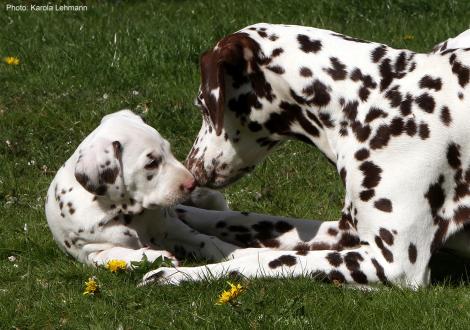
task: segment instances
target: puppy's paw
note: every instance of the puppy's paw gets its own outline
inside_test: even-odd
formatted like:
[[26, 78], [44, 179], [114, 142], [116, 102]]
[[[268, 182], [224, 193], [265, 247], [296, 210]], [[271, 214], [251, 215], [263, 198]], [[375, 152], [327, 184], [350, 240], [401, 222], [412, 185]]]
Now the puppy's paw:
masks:
[[188, 276], [187, 276], [182, 272], [176, 268], [170, 267], [161, 267], [157, 269], [149, 272], [144, 275], [142, 280], [139, 284], [138, 287], [144, 286], [150, 284], [175, 285], [179, 285], [182, 281], [189, 280]]

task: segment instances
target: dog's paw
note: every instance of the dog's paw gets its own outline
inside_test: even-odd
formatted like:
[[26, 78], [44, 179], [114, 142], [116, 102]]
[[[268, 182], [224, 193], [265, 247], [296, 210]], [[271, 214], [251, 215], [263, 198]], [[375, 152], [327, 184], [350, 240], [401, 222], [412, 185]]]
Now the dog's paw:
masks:
[[187, 276], [182, 272], [176, 268], [172, 267], [161, 267], [157, 269], [149, 272], [144, 275], [142, 280], [139, 284], [139, 286], [144, 286], [150, 284], [179, 285], [183, 280], [188, 280]]
[[230, 210], [226, 200], [224, 196], [221, 192], [214, 190], [206, 188], [198, 187], [191, 194], [189, 203], [185, 205], [187, 205], [209, 210], [214, 210], [225, 211]]

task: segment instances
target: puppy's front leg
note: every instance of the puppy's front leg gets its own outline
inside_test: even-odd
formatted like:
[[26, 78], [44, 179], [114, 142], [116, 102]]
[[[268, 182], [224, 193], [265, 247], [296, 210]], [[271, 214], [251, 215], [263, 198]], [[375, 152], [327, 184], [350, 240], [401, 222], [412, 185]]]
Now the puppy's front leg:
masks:
[[123, 260], [126, 262], [128, 269], [131, 265], [131, 262], [138, 262], [143, 260], [145, 256], [150, 263], [161, 257], [170, 261], [174, 266], [178, 266], [178, 262], [174, 256], [170, 252], [162, 250], [154, 250], [149, 248], [133, 249], [121, 247], [112, 247], [107, 249], [95, 252], [90, 253], [88, 256], [88, 263], [98, 266], [106, 265], [110, 260]]

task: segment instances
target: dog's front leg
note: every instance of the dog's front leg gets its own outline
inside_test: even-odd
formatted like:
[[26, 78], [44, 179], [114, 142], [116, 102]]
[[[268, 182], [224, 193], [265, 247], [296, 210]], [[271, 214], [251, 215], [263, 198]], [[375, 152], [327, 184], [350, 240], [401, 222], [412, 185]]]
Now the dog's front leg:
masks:
[[227, 211], [209, 211], [186, 206], [178, 206], [176, 210], [177, 216], [189, 226], [195, 230], [211, 236], [215, 236], [224, 241], [242, 247], [263, 247], [282, 250], [311, 250], [340, 249], [357, 246], [359, 242], [357, 235], [345, 219], [338, 221], [325, 221], [298, 219], [247, 212]]
[[345, 283], [364, 286], [376, 283], [395, 283], [415, 288], [427, 284], [426, 270], [421, 278], [405, 278], [405, 266], [398, 260], [392, 263], [385, 259], [380, 252], [370, 246], [363, 246], [354, 250], [333, 251], [329, 250], [319, 251], [312, 251], [304, 255], [300, 255], [294, 251], [269, 251], [221, 263], [198, 267], [178, 267], [174, 268], [164, 267], [147, 273], [142, 280], [143, 285], [155, 282], [165, 284], [178, 284], [184, 281], [198, 281], [210, 279], [216, 279], [235, 274], [250, 278], [261, 278], [274, 277], [274, 278], [307, 276], [319, 280], [338, 283]]

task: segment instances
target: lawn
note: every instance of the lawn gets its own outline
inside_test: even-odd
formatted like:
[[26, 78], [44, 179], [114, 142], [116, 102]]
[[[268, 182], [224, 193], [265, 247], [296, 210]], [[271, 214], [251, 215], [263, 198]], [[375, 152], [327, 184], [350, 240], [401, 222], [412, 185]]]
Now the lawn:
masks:
[[[238, 306], [215, 305], [218, 294], [228, 286], [223, 280], [208, 283], [184, 284], [179, 287], [155, 286], [137, 289], [138, 274], [115, 274], [81, 265], [60, 252], [53, 241], [47, 226], [43, 208], [47, 188], [56, 171], [105, 114], [127, 107], [141, 114], [171, 142], [174, 153], [180, 159], [184, 159], [200, 126], [200, 113], [192, 106], [199, 81], [198, 56], [224, 35], [256, 22], [290, 23], [330, 29], [356, 37], [387, 43], [395, 47], [427, 52], [435, 44], [468, 28], [470, 4], [467, 0], [444, 1], [440, 0], [398, 1], [351, 0], [345, 1], [319, 0], [184, 1], [180, 0], [149, 1], [84, 1], [88, 6], [87, 12], [7, 12], [4, 1], [0, 1], [0, 57], [15, 56], [22, 62], [18, 65], [0, 64], [0, 328], [140, 329], [151, 328], [171, 329], [194, 328], [228, 329], [251, 328], [361, 329], [366, 328], [467, 328], [470, 321], [470, 281], [448, 280], [450, 265], [435, 267], [433, 286], [415, 292], [394, 288], [365, 292], [316, 283], [308, 279], [254, 280], [244, 283], [249, 289], [240, 297]], [[224, 191], [233, 209], [309, 218], [334, 220], [339, 217], [343, 192], [338, 175], [318, 151], [303, 144], [290, 141], [259, 166], [255, 172]], [[101, 294], [95, 297], [82, 296], [84, 281], [94, 274], [102, 285]]]

